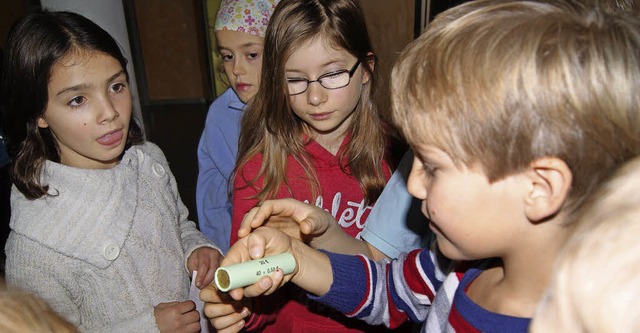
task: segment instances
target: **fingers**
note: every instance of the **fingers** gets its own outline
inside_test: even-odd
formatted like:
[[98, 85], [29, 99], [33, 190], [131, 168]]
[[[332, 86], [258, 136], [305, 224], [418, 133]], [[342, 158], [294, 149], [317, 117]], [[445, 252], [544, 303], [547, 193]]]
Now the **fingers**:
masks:
[[209, 285], [201, 290], [199, 294], [200, 299], [204, 302], [207, 303], [219, 303], [223, 301], [222, 297], [219, 291], [216, 289], [214, 285]]
[[300, 230], [303, 234], [308, 235], [315, 235], [322, 234], [326, 231], [327, 227], [327, 225], [325, 224], [319, 223], [318, 224], [316, 219], [310, 218], [308, 218], [300, 222]]
[[254, 284], [244, 288], [243, 292], [244, 296], [249, 298], [258, 296], [262, 295], [266, 295], [271, 294], [267, 292], [269, 292], [274, 284], [272, 279], [269, 275], [261, 278]]
[[177, 302], [175, 306], [177, 310], [178, 311], [183, 314], [187, 313], [196, 309], [195, 303], [194, 302], [190, 300], [185, 300], [187, 301]]
[[196, 285], [199, 289], [209, 285], [213, 280], [214, 274], [219, 265], [220, 259], [220, 254], [216, 249], [211, 251], [207, 251], [204, 260], [199, 260], [198, 267], [198, 271]]
[[246, 317], [250, 314], [249, 310], [245, 307], [238, 310], [231, 312], [227, 315], [215, 317], [211, 317], [210, 321], [215, 328], [219, 330], [228, 328], [240, 323], [242, 324], [240, 327], [244, 326], [244, 321]]
[[216, 290], [210, 290], [213, 288], [207, 288], [201, 292], [201, 299], [218, 299], [223, 303], [205, 303], [204, 309], [204, 313], [209, 319], [212, 325], [216, 328], [217, 332], [237, 332], [244, 327], [245, 322], [244, 319], [251, 313], [248, 309], [240, 304], [229, 299], [223, 294], [218, 294]]
[[[255, 207], [245, 214], [241, 223], [241, 225], [238, 231], [238, 238], [242, 238], [248, 235], [254, 227], [252, 226], [252, 222], [254, 219], [255, 215], [258, 211], [260, 208], [260, 206], [256, 207]], [[261, 225], [263, 221], [258, 221], [260, 222], [256, 222], [257, 226]]]
[[156, 322], [160, 331], [169, 331], [198, 332], [200, 329], [200, 316], [193, 301], [188, 300], [188, 301], [177, 302], [159, 303], [154, 309], [154, 314], [156, 318]]
[[269, 295], [273, 293], [282, 286], [285, 282], [284, 278], [284, 274], [282, 270], [278, 269], [270, 276], [266, 276], [261, 278], [255, 283], [249, 286], [242, 288], [237, 288], [229, 291], [228, 295], [235, 300], [239, 301], [246, 297], [247, 298], [251, 298], [264, 295]]
[[198, 273], [195, 282], [196, 287], [201, 289], [209, 284], [213, 281], [213, 275], [216, 269], [219, 265], [221, 255], [219, 251], [215, 249], [207, 247], [201, 247], [192, 252], [187, 261], [187, 266], [191, 272], [195, 269]]
[[211, 324], [215, 326], [213, 327], [216, 327], [216, 331], [219, 333], [235, 333], [241, 331], [243, 327], [244, 329], [245, 321], [241, 320], [227, 327], [223, 328], [218, 328], [213, 324], [213, 320]]
[[[214, 277], [215, 271], [217, 268], [217, 264], [216, 267], [212, 267], [212, 268], [207, 270], [205, 275], [204, 276], [201, 281], [201, 285], [197, 287], [201, 289], [212, 284]], [[200, 272], [198, 275], [200, 276]]]
[[255, 232], [246, 237], [241, 239], [232, 246], [225, 257], [220, 264], [222, 266], [226, 266], [263, 257], [265, 249], [266, 240], [261, 232]]

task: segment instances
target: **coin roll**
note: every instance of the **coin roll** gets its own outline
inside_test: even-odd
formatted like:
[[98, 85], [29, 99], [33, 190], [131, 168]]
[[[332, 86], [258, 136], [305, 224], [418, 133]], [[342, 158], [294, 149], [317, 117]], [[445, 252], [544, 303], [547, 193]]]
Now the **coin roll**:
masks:
[[217, 288], [221, 291], [226, 292], [233, 289], [248, 286], [258, 281], [261, 277], [270, 275], [280, 268], [286, 274], [291, 274], [294, 270], [296, 265], [294, 257], [289, 252], [266, 257], [245, 262], [218, 268], [215, 273], [214, 281]]

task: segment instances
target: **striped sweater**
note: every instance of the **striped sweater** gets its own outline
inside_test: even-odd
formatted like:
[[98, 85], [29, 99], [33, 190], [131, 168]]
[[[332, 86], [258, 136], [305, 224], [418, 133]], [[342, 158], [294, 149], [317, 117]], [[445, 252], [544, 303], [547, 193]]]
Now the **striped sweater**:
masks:
[[438, 266], [435, 252], [424, 249], [404, 254], [396, 260], [375, 262], [363, 256], [352, 256], [328, 253], [333, 271], [333, 283], [330, 290], [321, 297], [309, 297], [335, 308], [351, 317], [359, 318], [371, 324], [383, 324], [394, 329], [408, 320], [423, 322], [422, 332], [527, 332], [530, 319], [503, 315], [491, 312], [480, 307], [467, 297], [465, 292], [469, 285], [482, 271], [479, 267], [485, 262], [477, 262], [471, 267], [467, 265], [457, 267], [446, 275]]

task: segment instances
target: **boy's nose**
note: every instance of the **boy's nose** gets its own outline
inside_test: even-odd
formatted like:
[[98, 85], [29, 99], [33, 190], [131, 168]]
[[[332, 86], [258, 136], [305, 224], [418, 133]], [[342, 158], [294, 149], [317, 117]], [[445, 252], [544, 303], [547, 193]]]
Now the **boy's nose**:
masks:
[[408, 178], [407, 183], [407, 189], [410, 194], [415, 197], [421, 200], [425, 200], [427, 196], [426, 180], [424, 176], [424, 172], [423, 168], [422, 163], [417, 157], [414, 157], [413, 165]]

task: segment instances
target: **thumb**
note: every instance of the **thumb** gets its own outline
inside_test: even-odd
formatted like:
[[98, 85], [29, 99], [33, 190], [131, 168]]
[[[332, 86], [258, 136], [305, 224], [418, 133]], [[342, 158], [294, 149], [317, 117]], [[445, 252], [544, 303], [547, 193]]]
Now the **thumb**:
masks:
[[319, 235], [323, 234], [327, 229], [328, 225], [327, 223], [323, 223], [313, 218], [308, 218], [301, 221], [299, 225], [300, 225], [300, 230], [303, 234], [308, 235]]

